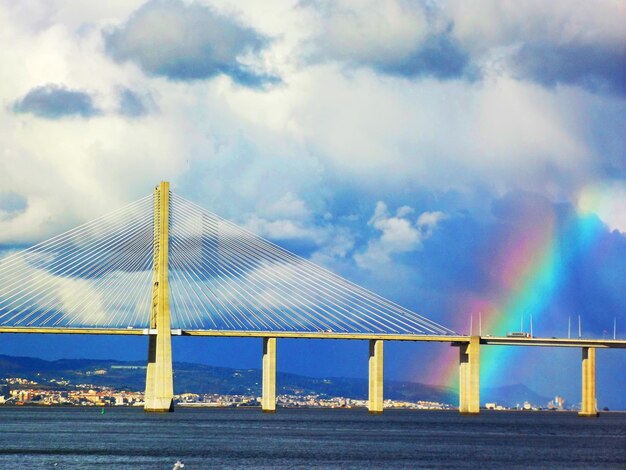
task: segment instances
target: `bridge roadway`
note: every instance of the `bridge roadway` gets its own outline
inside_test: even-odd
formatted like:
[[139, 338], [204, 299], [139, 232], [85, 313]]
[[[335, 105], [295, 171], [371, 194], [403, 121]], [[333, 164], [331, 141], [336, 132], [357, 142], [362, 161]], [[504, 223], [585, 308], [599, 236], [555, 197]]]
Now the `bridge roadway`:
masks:
[[[314, 332], [293, 332], [218, 330], [171, 329], [171, 336], [237, 337], [270, 338], [363, 340], [409, 341], [430, 342], [446, 342], [457, 346], [463, 343], [469, 343], [472, 336], [466, 335], [428, 335], [406, 334], [354, 333], [330, 332], [326, 331]], [[580, 348], [584, 347], [605, 348], [626, 348], [626, 340], [579, 338], [534, 337], [530, 338], [486, 335], [479, 337], [480, 345], [489, 345], [528, 346], [553, 347], [573, 347]], [[156, 329], [138, 328], [111, 328], [47, 327], [1, 326], [0, 333], [29, 334], [71, 334], [144, 336], [157, 334]]]
[[[378, 414], [383, 412], [384, 405], [383, 398], [383, 342], [390, 341], [446, 342], [459, 348], [459, 411], [463, 414], [478, 414], [480, 410], [480, 349], [482, 345], [553, 347], [573, 347], [582, 349], [582, 395], [580, 417], [597, 417], [596, 400], [595, 358], [597, 348], [626, 348], [626, 340], [572, 338], [537, 338], [488, 336], [395, 334], [359, 333], [344, 333], [328, 331], [309, 332], [239, 331], [171, 329], [169, 333], [156, 328], [96, 328], [1, 326], [0, 333], [29, 334], [72, 334], [146, 336], [152, 341], [164, 335], [168, 338], [174, 336], [235, 337], [262, 338], [263, 342], [262, 369], [262, 411], [267, 412], [274, 412], [276, 407], [276, 338], [306, 339], [369, 340], [369, 397], [368, 406], [370, 413]], [[164, 406], [160, 408], [149, 408], [146, 401], [146, 411], [172, 411], [172, 405]], [[171, 368], [171, 355], [167, 366]], [[173, 399], [173, 388], [171, 394]]]

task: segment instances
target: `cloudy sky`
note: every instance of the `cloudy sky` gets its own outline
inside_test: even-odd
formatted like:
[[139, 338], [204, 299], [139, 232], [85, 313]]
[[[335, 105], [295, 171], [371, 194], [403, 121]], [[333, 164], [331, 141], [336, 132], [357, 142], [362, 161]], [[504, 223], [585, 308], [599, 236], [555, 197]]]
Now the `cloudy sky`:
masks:
[[[3, 254], [42, 240], [146, 195], [159, 180], [169, 180], [175, 192], [378, 293], [464, 334], [481, 315], [483, 333], [502, 334], [532, 315], [536, 335], [566, 336], [569, 317], [576, 326], [580, 314], [584, 336], [612, 335], [615, 318], [619, 335], [626, 336], [626, 28], [626, 4], [619, 0], [499, 1], [244, 1], [116, 0], [94, 3], [75, 0], [0, 1], [0, 248]], [[579, 400], [579, 351], [552, 352], [543, 350], [491, 355], [489, 386], [523, 382], [544, 394]], [[279, 359], [279, 369], [312, 374], [365, 376], [364, 344], [283, 343], [291, 357]], [[387, 377], [446, 384], [442, 364], [450, 359], [449, 347], [388, 345]], [[259, 367], [258, 344], [241, 342], [177, 344], [178, 358], [232, 366]], [[104, 341], [46, 342], [14, 337], [4, 341], [0, 352], [55, 356], [111, 356]], [[626, 408], [617, 378], [626, 375], [624, 354], [603, 351], [598, 356], [599, 400]], [[126, 358], [143, 357], [143, 344], [129, 342]], [[323, 365], [308, 356], [320, 353]]]

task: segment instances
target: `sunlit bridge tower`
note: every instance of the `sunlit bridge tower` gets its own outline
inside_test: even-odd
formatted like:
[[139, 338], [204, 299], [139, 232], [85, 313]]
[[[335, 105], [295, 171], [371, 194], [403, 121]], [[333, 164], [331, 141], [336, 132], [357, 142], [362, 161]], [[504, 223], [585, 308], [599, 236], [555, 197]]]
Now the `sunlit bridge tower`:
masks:
[[153, 264], [152, 299], [150, 314], [150, 329], [148, 359], [145, 395], [145, 412], [164, 412], [173, 411], [173, 377], [172, 364], [168, 269], [169, 219], [169, 182], [162, 182], [154, 189], [154, 241]]

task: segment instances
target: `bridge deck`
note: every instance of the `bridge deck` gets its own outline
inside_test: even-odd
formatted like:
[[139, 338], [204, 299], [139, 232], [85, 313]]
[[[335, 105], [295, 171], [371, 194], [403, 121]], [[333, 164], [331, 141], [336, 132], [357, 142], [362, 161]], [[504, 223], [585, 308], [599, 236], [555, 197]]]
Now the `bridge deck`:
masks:
[[498, 337], [494, 336], [483, 336], [480, 340], [481, 344], [486, 345], [532, 346], [557, 347], [585, 347], [608, 348], [626, 348], [626, 340], [600, 339], [593, 339], [577, 338], [573, 339], [567, 338], [542, 338], [538, 337], [526, 338]]
[[[354, 333], [329, 332], [325, 331], [315, 332], [290, 332], [256, 331], [202, 330], [172, 329], [172, 336], [236, 337], [261, 338], [273, 337], [277, 338], [373, 340], [436, 342], [446, 342], [455, 344], [469, 343], [471, 337], [467, 335], [428, 335], [406, 334]], [[530, 346], [551, 347], [585, 347], [608, 348], [626, 348], [626, 340], [570, 338], [520, 338], [489, 336], [481, 336], [480, 344], [488, 345]], [[137, 328], [75, 328], [53, 327], [5, 327], [0, 327], [0, 333], [27, 334], [76, 334], [99, 335], [124, 335], [133, 336], [152, 335], [156, 334], [156, 330]]]

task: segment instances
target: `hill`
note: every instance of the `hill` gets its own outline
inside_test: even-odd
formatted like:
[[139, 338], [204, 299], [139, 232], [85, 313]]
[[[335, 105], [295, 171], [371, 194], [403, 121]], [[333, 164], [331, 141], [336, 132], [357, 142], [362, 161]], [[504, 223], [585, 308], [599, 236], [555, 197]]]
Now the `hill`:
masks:
[[[49, 361], [37, 358], [0, 355], [0, 377], [20, 377], [46, 384], [51, 380], [68, 380], [72, 384], [90, 384], [132, 390], [143, 390], [145, 383], [145, 371], [146, 365], [144, 361], [131, 361], [68, 359]], [[261, 369], [237, 369], [174, 361], [175, 393], [191, 392], [195, 393], [246, 394], [259, 396], [261, 392]], [[277, 372], [277, 393], [298, 395], [317, 394], [324, 396], [341, 396], [359, 399], [367, 399], [368, 379], [339, 377], [316, 378], [294, 374]], [[422, 400], [453, 404], [458, 403], [458, 392], [452, 389], [413, 382], [385, 380], [384, 398], [399, 400], [416, 401]], [[511, 406], [527, 400], [535, 404], [544, 405], [550, 400], [537, 394], [522, 384], [483, 390], [481, 402], [491, 401]]]

